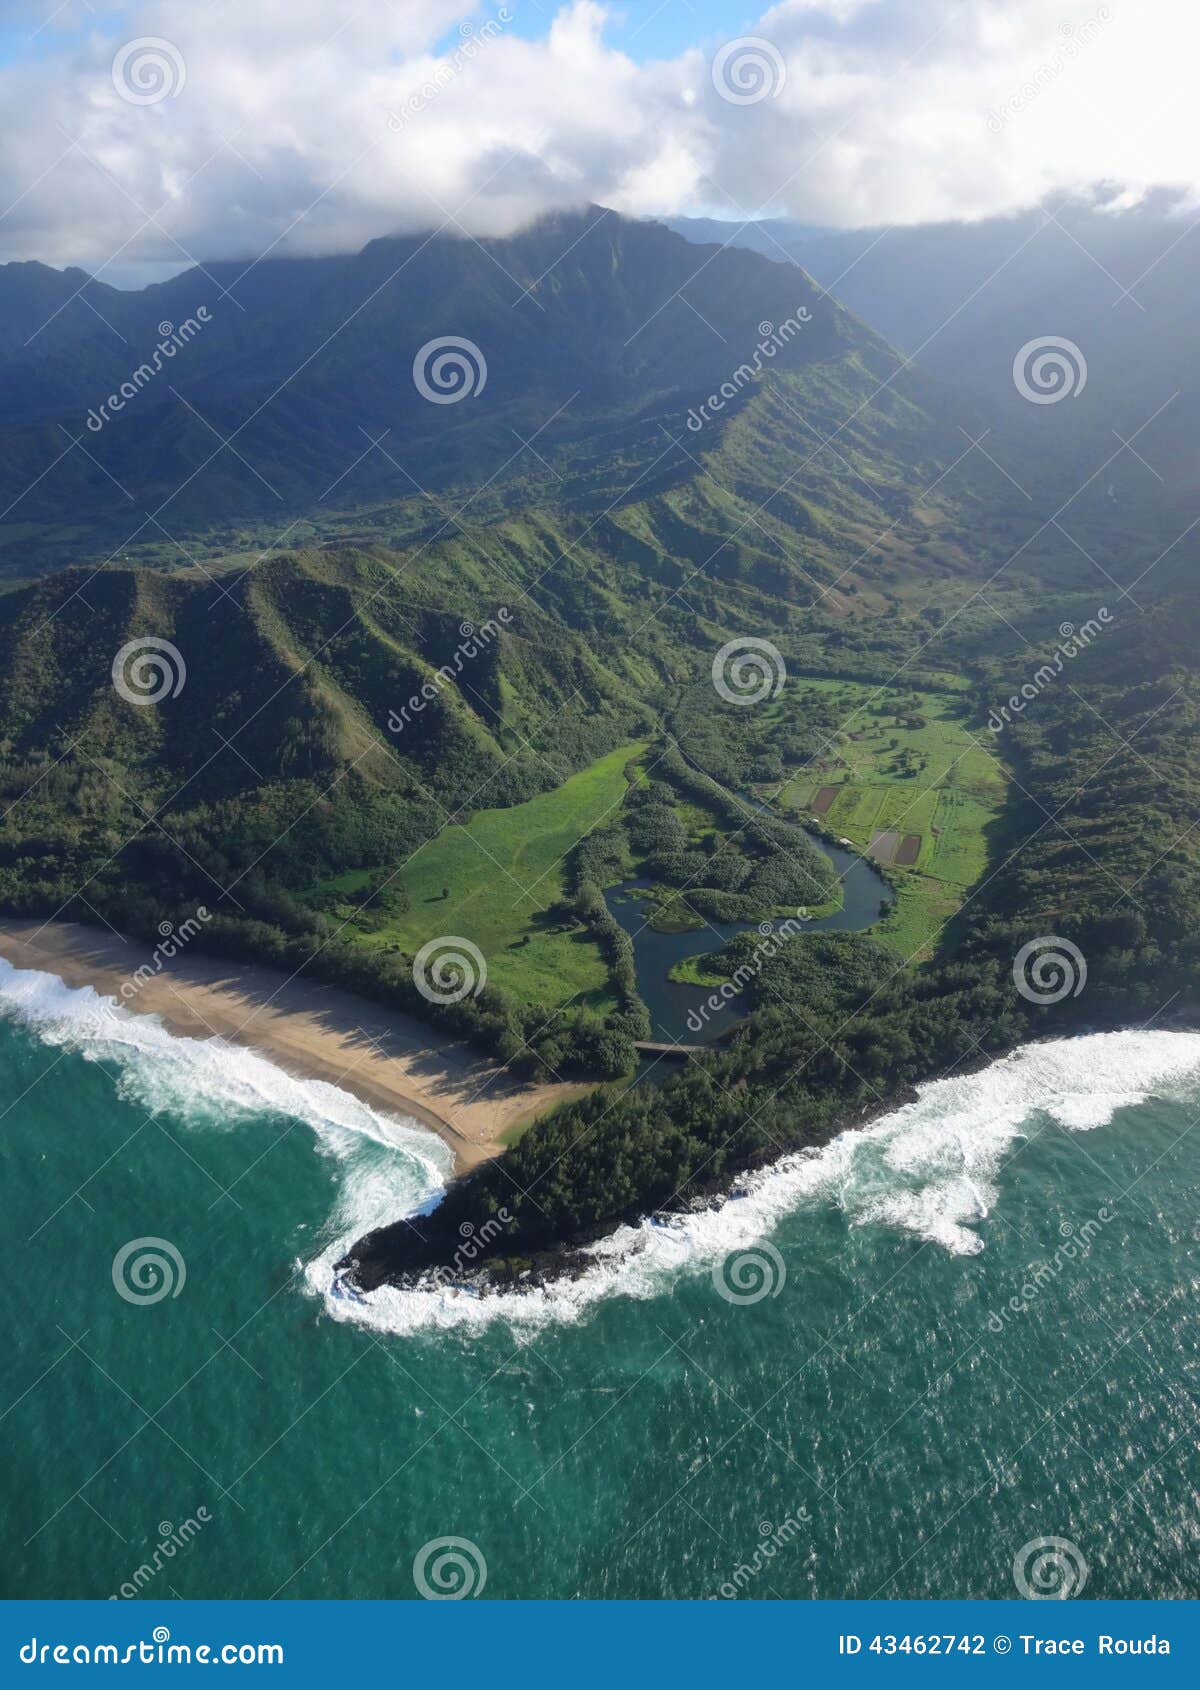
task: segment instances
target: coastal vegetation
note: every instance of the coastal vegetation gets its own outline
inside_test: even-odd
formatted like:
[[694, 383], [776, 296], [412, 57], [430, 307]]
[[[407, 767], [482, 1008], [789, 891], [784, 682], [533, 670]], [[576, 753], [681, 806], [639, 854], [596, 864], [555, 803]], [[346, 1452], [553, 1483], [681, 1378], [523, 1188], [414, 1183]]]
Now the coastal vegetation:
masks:
[[[39, 480], [24, 532], [3, 535], [11, 582], [0, 621], [0, 910], [101, 923], [147, 938], [207, 907], [204, 948], [329, 981], [421, 1017], [526, 1075], [588, 1079], [599, 1089], [531, 1126], [505, 1156], [457, 1185], [421, 1233], [382, 1233], [357, 1252], [363, 1283], [451, 1258], [456, 1227], [511, 1216], [489, 1244], [489, 1273], [521, 1274], [538, 1253], [657, 1207], [686, 1205], [745, 1169], [862, 1118], [908, 1086], [1053, 1028], [1185, 1015], [1194, 1003], [1196, 628], [1184, 552], [1115, 529], [1108, 506], [1078, 500], [1070, 545], [964, 439], [959, 407], [793, 268], [714, 251], [701, 303], [723, 330], [716, 342], [683, 311], [653, 344], [630, 334], [670, 273], [686, 274], [677, 237], [607, 218], [578, 232], [569, 287], [535, 337], [470, 254], [462, 290], [497, 340], [486, 405], [447, 414], [414, 399], [393, 323], [360, 324], [295, 410], [242, 442], [279, 479], [297, 523], [287, 551], [273, 541], [231, 465], [207, 502], [191, 483], [178, 526], [201, 542], [182, 558], [157, 535], [108, 560], [109, 469], [150, 497], [201, 449], [175, 403], [104, 433], [96, 475], [76, 453], [71, 526]], [[748, 976], [749, 1013], [721, 1044], [631, 1086], [648, 1028], [630, 939], [608, 911], [606, 890], [636, 880], [650, 926], [681, 929], [837, 911], [842, 889], [814, 834], [873, 857], [895, 896], [870, 933], [799, 933]], [[681, 443], [670, 431], [720, 378], [736, 337], [805, 303], [813, 319], [720, 416]], [[346, 372], [437, 491], [416, 492], [375, 456], [356, 480], [362, 437], [319, 399]], [[1100, 636], [999, 733], [988, 725], [1062, 626], [1096, 616], [1095, 563], [1113, 607]], [[1013, 961], [1039, 939], [1067, 941], [1086, 959], [1086, 990], [1039, 998], [1021, 991]], [[212, 412], [230, 433], [272, 372], [257, 365], [224, 390], [221, 324], [188, 351], [217, 358]], [[487, 965], [460, 991], [422, 992], [418, 958], [441, 940], [469, 941]], [[721, 652], [747, 639], [774, 654], [764, 696], [736, 699], [714, 677]], [[113, 661], [138, 644], [166, 648], [169, 684], [152, 699], [117, 684]], [[698, 989], [739, 972], [756, 943], [754, 931], [686, 965]], [[563, 245], [561, 227], [513, 243], [506, 256], [533, 282]], [[45, 440], [16, 427], [6, 475], [20, 482]], [[324, 270], [314, 318], [337, 310], [341, 263]], [[332, 458], [349, 466], [325, 509], [311, 489]], [[104, 566], [43, 573], [64, 557], [99, 556]], [[538, 464], [512, 445], [542, 429]], [[286, 285], [274, 268], [261, 279], [264, 299]]]
[[[419, 1249], [392, 1228], [370, 1236], [353, 1251], [359, 1284], [422, 1270], [466, 1217], [493, 1214], [506, 1202], [510, 1218], [488, 1268], [492, 1279], [516, 1279], [552, 1265], [544, 1253], [655, 1208], [681, 1209], [728, 1185], [730, 1177], [869, 1117], [919, 1081], [977, 1064], [1023, 1041], [1072, 1028], [1189, 1022], [1197, 1015], [1200, 938], [1179, 911], [1200, 909], [1200, 859], [1187, 813], [1200, 794], [1188, 767], [1200, 696], [1189, 666], [1197, 612], [1173, 596], [1112, 632], [1107, 649], [1080, 656], [1069, 687], [1045, 693], [1037, 714], [1016, 726], [1009, 754], [1019, 770], [996, 826], [988, 875], [955, 917], [953, 944], [922, 965], [908, 964], [872, 935], [815, 934], [780, 949], [751, 984], [754, 1008], [727, 1048], [697, 1056], [655, 1088], [609, 1088], [532, 1127], [500, 1168], [484, 1168], [449, 1193]], [[1057, 972], [1042, 978], [1018, 970], [1022, 950], [1038, 939], [1053, 940]], [[751, 933], [708, 962], [714, 973], [730, 975], [755, 944]], [[980, 697], [1003, 675], [979, 670]]]

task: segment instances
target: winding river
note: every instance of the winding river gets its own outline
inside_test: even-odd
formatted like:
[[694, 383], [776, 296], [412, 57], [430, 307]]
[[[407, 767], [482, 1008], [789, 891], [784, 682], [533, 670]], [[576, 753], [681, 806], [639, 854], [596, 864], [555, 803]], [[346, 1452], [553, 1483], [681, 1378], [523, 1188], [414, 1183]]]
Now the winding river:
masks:
[[[707, 1022], [700, 1034], [688, 1027], [688, 1015], [710, 996], [712, 989], [674, 981], [668, 977], [675, 964], [687, 958], [720, 950], [738, 934], [761, 925], [750, 921], [707, 921], [702, 928], [673, 933], [656, 932], [647, 924], [645, 892], [654, 882], [636, 876], [606, 890], [605, 896], [611, 913], [633, 940], [638, 990], [652, 1019], [652, 1039], [665, 1042], [704, 1043], [726, 1032], [750, 1007], [744, 993], [729, 1000], [727, 1012]], [[808, 921], [804, 931], [859, 931], [876, 923], [888, 907], [890, 896], [886, 883], [870, 863], [853, 851], [833, 846], [814, 836], [811, 841], [832, 861], [843, 887], [843, 905], [837, 912]]]

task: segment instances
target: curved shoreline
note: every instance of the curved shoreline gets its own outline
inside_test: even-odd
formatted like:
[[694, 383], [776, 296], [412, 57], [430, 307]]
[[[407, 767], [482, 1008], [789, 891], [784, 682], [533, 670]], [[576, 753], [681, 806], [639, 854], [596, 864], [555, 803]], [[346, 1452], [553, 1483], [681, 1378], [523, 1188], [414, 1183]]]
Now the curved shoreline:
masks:
[[377, 1110], [412, 1118], [439, 1136], [453, 1151], [457, 1175], [505, 1151], [507, 1134], [560, 1103], [594, 1089], [586, 1084], [523, 1082], [478, 1053], [414, 1019], [343, 991], [252, 964], [219, 961], [186, 946], [150, 977], [134, 983], [136, 970], [155, 967], [154, 953], [147, 945], [112, 932], [70, 922], [3, 921], [0, 925], [0, 955], [16, 968], [54, 974], [71, 988], [89, 986], [137, 1014], [154, 1014], [176, 1036], [204, 1040], [215, 1036], [260, 1052], [294, 1075], [337, 1085]]
[[[463, 1280], [469, 1280], [471, 1296], [521, 1294], [580, 1278], [594, 1266], [594, 1248], [628, 1228], [693, 1221], [718, 1214], [743, 1193], [746, 1184], [770, 1174], [792, 1158], [822, 1153], [837, 1141], [869, 1132], [884, 1119], [917, 1105], [928, 1088], [952, 1079], [967, 1080], [993, 1069], [999, 1071], [1022, 1052], [1033, 1053], [1048, 1045], [1071, 1045], [1100, 1035], [1143, 1034], [1175, 1035], [1200, 1032], [1200, 1015], [1184, 1009], [1151, 1031], [1144, 1022], [1116, 1011], [1109, 1017], [1060, 1026], [987, 1052], [980, 1048], [945, 1072], [896, 1086], [886, 1097], [840, 1109], [807, 1135], [782, 1149], [767, 1151], [710, 1180], [697, 1181], [689, 1196], [657, 1209], [640, 1202], [545, 1244], [525, 1248], [518, 1259], [507, 1258], [498, 1250], [485, 1256]], [[439, 1211], [435, 1208], [426, 1220], [420, 1260], [412, 1249], [411, 1229], [403, 1219], [375, 1227], [354, 1242], [337, 1264], [361, 1294], [391, 1286], [406, 1291], [427, 1291], [432, 1276], [452, 1259], [458, 1232], [438, 1239]], [[444, 1256], [435, 1255], [444, 1242]]]
[[[844, 1115], [819, 1136], [712, 1182], [688, 1200], [660, 1210], [635, 1209], [512, 1260], [496, 1254], [450, 1272], [447, 1263], [401, 1261], [402, 1222], [379, 1228], [355, 1242], [335, 1266], [359, 1297], [342, 1316], [397, 1331], [432, 1324], [476, 1324], [501, 1315], [515, 1321], [576, 1316], [590, 1303], [610, 1294], [646, 1295], [648, 1265], [673, 1273], [689, 1255], [714, 1260], [737, 1246], [752, 1248], [801, 1203], [824, 1190], [854, 1225], [870, 1221], [966, 1256], [983, 1249], [973, 1230], [992, 1213], [996, 1183], [1031, 1111], [1044, 1111], [1071, 1133], [1109, 1124], [1117, 1109], [1156, 1098], [1185, 1075], [1193, 1089], [1200, 1081], [1200, 1038], [1194, 1017], [1156, 1030], [1124, 1022], [1047, 1033], [895, 1093], [886, 1102]], [[883, 1188], [870, 1170], [855, 1205], [846, 1208], [845, 1176], [855, 1157], [884, 1156], [892, 1139], [901, 1142], [902, 1154]], [[1139, 1072], [1124, 1048], [1107, 1071], [1098, 1060], [1107, 1040], [1139, 1040], [1156, 1059]], [[979, 1117], [965, 1138], [953, 1115], [966, 1105]], [[1187, 1061], [1168, 1060], [1168, 1041], [1187, 1040], [1191, 1048], [1175, 1051]], [[364, 1314], [374, 1293], [384, 1297], [373, 1315]], [[942, 1105], [951, 1112], [944, 1134], [937, 1114]], [[1073, 1074], [1071, 1057], [1085, 1058]], [[946, 1161], [947, 1145], [958, 1153]]]

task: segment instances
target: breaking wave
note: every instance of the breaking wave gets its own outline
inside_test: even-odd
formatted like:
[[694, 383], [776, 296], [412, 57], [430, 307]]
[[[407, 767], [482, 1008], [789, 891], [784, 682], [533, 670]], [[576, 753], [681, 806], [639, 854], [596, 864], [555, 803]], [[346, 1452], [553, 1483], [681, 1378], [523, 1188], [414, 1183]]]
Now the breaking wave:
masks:
[[975, 1073], [930, 1082], [908, 1103], [863, 1129], [846, 1132], [819, 1150], [794, 1154], [743, 1180], [723, 1204], [694, 1215], [645, 1221], [619, 1230], [585, 1252], [591, 1262], [582, 1274], [521, 1292], [479, 1295], [462, 1288], [384, 1288], [357, 1296], [333, 1282], [332, 1262], [383, 1215], [373, 1213], [349, 1214], [342, 1240], [309, 1269], [309, 1283], [333, 1317], [399, 1335], [427, 1329], [476, 1329], [501, 1318], [517, 1329], [578, 1320], [601, 1299], [622, 1295], [642, 1299], [661, 1294], [679, 1273], [709, 1272], [716, 1261], [772, 1232], [786, 1217], [815, 1204], [838, 1209], [848, 1225], [891, 1227], [961, 1256], [984, 1249], [987, 1219], [1003, 1187], [1004, 1166], [1021, 1144], [1053, 1126], [1077, 1133], [1106, 1125], [1117, 1111], [1157, 1096], [1195, 1096], [1200, 1090], [1200, 1034], [1144, 1031], [1096, 1034], [1029, 1045]]
[[[71, 988], [52, 973], [17, 968], [0, 958], [0, 1013], [31, 1030], [44, 1044], [67, 1048], [89, 1061], [114, 1065], [118, 1095], [150, 1112], [168, 1112], [194, 1124], [227, 1129], [252, 1116], [268, 1113], [299, 1121], [312, 1130], [318, 1151], [345, 1164], [333, 1231], [351, 1212], [379, 1208], [381, 1219], [422, 1208], [439, 1196], [453, 1168], [452, 1154], [437, 1137], [414, 1122], [383, 1115], [335, 1084], [293, 1076], [262, 1055], [221, 1038], [193, 1039], [172, 1034], [155, 1015], [135, 1013], [89, 987]], [[381, 1212], [386, 1198], [392, 1209], [386, 1217]]]
[[814, 1205], [838, 1210], [848, 1225], [892, 1228], [960, 1256], [984, 1249], [987, 1220], [1002, 1191], [1005, 1164], [1021, 1145], [1054, 1125], [1074, 1133], [1102, 1128], [1118, 1110], [1158, 1097], [1200, 1096], [1200, 1034], [1157, 1031], [1102, 1033], [1029, 1045], [975, 1073], [929, 1082], [915, 1100], [817, 1150], [793, 1154], [740, 1181], [725, 1201], [701, 1212], [625, 1226], [586, 1250], [584, 1272], [520, 1292], [481, 1295], [462, 1287], [394, 1288], [359, 1295], [337, 1281], [333, 1265], [367, 1230], [434, 1207], [453, 1171], [451, 1150], [419, 1124], [379, 1113], [336, 1085], [292, 1076], [265, 1057], [217, 1037], [200, 1040], [173, 1035], [152, 1015], [134, 1013], [89, 987], [71, 988], [51, 973], [16, 969], [0, 958], [0, 1012], [31, 1029], [45, 1044], [69, 1048], [90, 1061], [113, 1063], [118, 1092], [149, 1111], [168, 1111], [194, 1123], [225, 1128], [268, 1111], [308, 1125], [318, 1151], [339, 1163], [334, 1211], [320, 1231], [324, 1248], [304, 1266], [305, 1285], [331, 1317], [392, 1334], [451, 1328], [470, 1331], [502, 1319], [517, 1329], [579, 1320], [603, 1298], [659, 1296], [679, 1274], [706, 1272], [727, 1255], [771, 1234], [786, 1218]]

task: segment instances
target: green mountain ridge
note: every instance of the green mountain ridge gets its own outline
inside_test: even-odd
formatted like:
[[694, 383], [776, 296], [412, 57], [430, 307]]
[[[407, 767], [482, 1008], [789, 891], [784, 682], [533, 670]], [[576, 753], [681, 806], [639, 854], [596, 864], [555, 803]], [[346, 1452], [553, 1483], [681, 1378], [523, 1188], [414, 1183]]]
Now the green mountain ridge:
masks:
[[[744, 251], [714, 249], [697, 262], [696, 249], [663, 226], [635, 223], [596, 209], [546, 220], [510, 240], [475, 243], [443, 237], [376, 242], [349, 259], [267, 260], [245, 272], [219, 263], [130, 295], [36, 265], [0, 267], [0, 549], [10, 575], [91, 559], [178, 563], [192, 535], [207, 535], [206, 561], [231, 550], [236, 530], [247, 525], [276, 545], [289, 517], [303, 516], [313, 537], [334, 537], [345, 514], [372, 508], [377, 538], [393, 545], [432, 531], [430, 494], [481, 521], [542, 501], [591, 512], [689, 480], [698, 443], [687, 418], [723, 387], [732, 395], [705, 431], [717, 435], [750, 398], [749, 367], [808, 377], [792, 427], [798, 442], [834, 434], [881, 383], [952, 433], [945, 397], [799, 270]], [[472, 395], [450, 405], [429, 403], [414, 380], [414, 361], [431, 340], [472, 342]], [[191, 338], [101, 427], [98, 408], [150, 359], [164, 329], [191, 323]], [[763, 335], [791, 324], [766, 355]]]
[[[257, 364], [248, 324], [213, 323], [211, 390], [198, 408], [284, 481], [291, 520], [259, 521], [246, 472], [180, 401], [129, 416], [99, 439], [151, 493], [216, 452], [171, 509], [208, 529], [179, 559], [169, 535], [11, 588], [0, 621], [0, 910], [97, 921], [146, 937], [206, 906], [205, 948], [298, 969], [429, 1019], [524, 1074], [611, 1083], [535, 1126], [503, 1159], [455, 1187], [418, 1246], [389, 1232], [365, 1245], [356, 1273], [364, 1285], [452, 1256], [458, 1224], [514, 1213], [488, 1272], [523, 1274], [538, 1251], [721, 1186], [737, 1171], [826, 1136], [907, 1085], [1045, 1029], [1157, 1012], [1190, 1013], [1192, 952], [1176, 912], [1200, 903], [1189, 831], [1191, 548], [1161, 541], [1174, 511], [1115, 525], [1102, 495], [1075, 502], [1065, 532], [1049, 493], [1027, 495], [975, 441], [980, 419], [794, 270], [746, 252], [701, 254], [706, 323], [675, 297], [696, 273], [696, 250], [666, 230], [601, 217], [550, 222], [509, 243], [378, 243], [356, 259], [250, 272], [243, 296], [273, 322]], [[836, 908], [841, 889], [811, 833], [839, 814], [892, 880], [896, 913], [872, 931], [797, 938], [756, 978], [747, 1019], [666, 1086], [623, 1088], [650, 1028], [629, 939], [607, 908], [603, 889], [635, 875], [660, 926], [772, 921], [801, 907]], [[36, 575], [69, 550], [89, 558], [111, 519], [112, 485], [75, 494], [50, 476], [6, 536], [11, 573]], [[440, 408], [414, 394], [413, 343], [453, 328], [488, 341], [488, 383], [476, 399]], [[1023, 944], [1054, 929], [1088, 951], [1092, 995], [1040, 1019], [1011, 974]], [[416, 986], [415, 950], [473, 920], [497, 954], [479, 997], [435, 1005]], [[309, 277], [310, 337], [326, 333], [350, 276], [382, 287], [279, 401], [261, 408], [268, 381], [297, 349], [295, 281]], [[1069, 624], [1105, 630], [1004, 738], [989, 739], [989, 711], [1018, 688]], [[768, 651], [772, 699], [758, 714], [715, 684], [725, 646]], [[117, 657], [132, 641], [157, 655], [166, 683], [156, 703], [133, 698]], [[755, 370], [763, 325], [812, 298], [811, 319]], [[397, 255], [441, 292], [387, 302]], [[194, 276], [131, 298], [140, 312], [175, 309]], [[48, 447], [55, 424], [43, 415], [9, 431], [16, 448]], [[653, 346], [638, 347], [638, 318], [679, 305]], [[744, 963], [749, 935], [703, 974], [718, 979]], [[389, 427], [386, 457], [362, 438], [366, 424]], [[1145, 762], [1174, 771], [1165, 794], [1146, 779]]]
[[[895, 346], [980, 406], [1003, 432], [1002, 458], [1024, 484], [1072, 489], [1107, 458], [1102, 486], [1116, 520], [1126, 506], [1169, 496], [1193, 505], [1200, 482], [1194, 445], [1200, 408], [1200, 376], [1190, 324], [1197, 277], [1194, 213], [1185, 196], [1160, 190], [1128, 209], [1107, 203], [1103, 196], [1059, 197], [1024, 212], [966, 222], [855, 229], [820, 228], [779, 220], [743, 223], [683, 218], [670, 223], [704, 249], [721, 240], [803, 268]], [[1049, 380], [1066, 384], [1063, 402], [1033, 404], [1019, 391], [1013, 371], [1029, 342], [1067, 343], [1067, 361]], [[1136, 457], [1117, 448], [1136, 433]], [[1037, 391], [1030, 365], [1026, 380]]]

